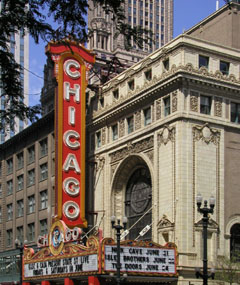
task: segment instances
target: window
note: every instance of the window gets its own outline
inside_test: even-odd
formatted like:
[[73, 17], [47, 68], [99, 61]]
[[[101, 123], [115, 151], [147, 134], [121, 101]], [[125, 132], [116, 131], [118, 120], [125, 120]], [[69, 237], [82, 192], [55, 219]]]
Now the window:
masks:
[[24, 214], [24, 204], [23, 199], [19, 200], [17, 202], [17, 217], [22, 217]]
[[28, 186], [34, 185], [35, 183], [35, 170], [33, 169], [29, 171], [28, 172]]
[[240, 249], [240, 224], [235, 224], [231, 227], [230, 232], [231, 237], [230, 240], [230, 254], [231, 258], [234, 257], [239, 263], [240, 259], [240, 255], [239, 257]]
[[150, 81], [152, 78], [152, 70], [150, 69], [145, 72], [145, 76], [146, 80]]
[[47, 155], [48, 151], [48, 147], [47, 138], [41, 141], [40, 142], [40, 157], [42, 157], [46, 155]]
[[119, 89], [117, 89], [113, 91], [113, 98], [117, 100], [119, 97]]
[[128, 130], [128, 134], [132, 133], [134, 130], [134, 120], [132, 115], [131, 117], [127, 118], [127, 124]]
[[42, 210], [47, 208], [48, 206], [48, 197], [47, 190], [43, 190], [45, 191], [41, 191], [40, 194], [40, 209]]
[[168, 71], [169, 69], [169, 59], [167, 59], [163, 61], [163, 64], [164, 70]]
[[42, 219], [44, 220], [40, 220], [40, 235], [42, 236], [47, 234], [48, 232], [48, 228], [47, 219]]
[[35, 210], [35, 197], [36, 196], [32, 195], [28, 197], [28, 213], [30, 214], [34, 212]]
[[45, 164], [40, 165], [40, 181], [44, 180], [48, 178], [48, 167], [47, 163], [43, 163]]
[[231, 102], [231, 122], [238, 123], [240, 123], [240, 104]]
[[11, 195], [13, 192], [13, 180], [9, 180], [8, 182], [7, 180], [7, 195]]
[[116, 124], [117, 125], [113, 125], [112, 128], [112, 139], [113, 141], [118, 139], [118, 125]]
[[[137, 220], [141, 217], [143, 217], [132, 229], [129, 234], [127, 238], [130, 239], [135, 239], [143, 229], [146, 225], [150, 225], [152, 222], [152, 213], [150, 209], [152, 205], [152, 187], [150, 173], [147, 167], [141, 167], [134, 171], [130, 177], [127, 183], [125, 201], [125, 212], [128, 219], [128, 228], [135, 224]], [[147, 240], [151, 240], [151, 229], [140, 239]], [[149, 212], [145, 214], [148, 210]]]
[[0, 205], [0, 223], [2, 223], [2, 207]]
[[2, 197], [2, 184], [0, 182], [0, 197]]
[[17, 178], [17, 191], [19, 191], [23, 189], [24, 187], [24, 176], [23, 175], [19, 175]]
[[128, 82], [128, 84], [129, 90], [133, 91], [134, 89], [134, 80], [132, 80]]
[[23, 243], [23, 226], [19, 226], [18, 228], [17, 226], [16, 237], [20, 242], [21, 243]]
[[200, 113], [210, 115], [211, 111], [211, 97], [209, 96], [205, 96], [201, 95], [200, 98]]
[[221, 71], [223, 75], [228, 75], [229, 73], [229, 63], [228, 62], [220, 61], [220, 71]]
[[170, 96], [167, 97], [163, 99], [164, 107], [164, 116], [166, 116], [170, 115], [171, 111], [170, 102]]
[[146, 126], [150, 124], [151, 122], [151, 107], [148, 108], [144, 110], [144, 126]]
[[13, 216], [13, 204], [11, 203], [7, 205], [7, 219], [8, 221], [12, 220]]
[[209, 62], [209, 57], [204, 56], [200, 55], [199, 56], [199, 68], [202, 67], [202, 66], [207, 68], [208, 70]]
[[28, 148], [28, 163], [31, 163], [35, 161], [35, 149], [34, 145]]
[[23, 156], [23, 152], [22, 152], [18, 154], [17, 157], [17, 168], [19, 169], [23, 168], [24, 160]]
[[12, 246], [13, 238], [13, 233], [12, 229], [10, 229], [6, 231], [6, 236], [7, 234], [6, 241], [8, 247]]
[[7, 162], [7, 174], [11, 174], [13, 171], [13, 159], [11, 158], [12, 159], [8, 159]]
[[97, 148], [101, 147], [101, 132], [100, 131], [96, 133], [96, 140]]
[[29, 225], [28, 223], [28, 239], [27, 237], [28, 241], [35, 241], [35, 225], [34, 223], [30, 223]]

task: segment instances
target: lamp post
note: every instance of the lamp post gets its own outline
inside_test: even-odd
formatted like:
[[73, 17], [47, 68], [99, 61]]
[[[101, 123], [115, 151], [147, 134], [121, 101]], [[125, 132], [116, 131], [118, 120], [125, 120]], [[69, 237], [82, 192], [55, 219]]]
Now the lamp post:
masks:
[[22, 261], [23, 255], [24, 245], [17, 239], [16, 238], [15, 243], [16, 249], [19, 249], [20, 261], [19, 269], [20, 273], [20, 283], [18, 284], [22, 285]]
[[203, 273], [200, 272], [200, 270], [196, 270], [196, 276], [197, 278], [201, 277], [203, 280], [203, 285], [207, 285], [208, 283], [208, 278], [210, 278], [214, 279], [214, 272], [213, 270], [209, 276], [208, 274], [208, 268], [207, 249], [207, 231], [209, 220], [209, 214], [213, 214], [213, 212], [215, 205], [215, 199], [214, 197], [210, 197], [209, 202], [210, 207], [208, 209], [207, 204], [208, 204], [207, 200], [204, 201], [204, 205], [201, 209], [202, 202], [202, 198], [201, 194], [198, 194], [196, 198], [197, 208], [198, 212], [202, 214], [203, 216], [202, 220], [203, 226]]
[[123, 217], [123, 225], [124, 226], [120, 225], [120, 219], [117, 219], [117, 224], [114, 223], [116, 223], [116, 219], [115, 216], [112, 216], [111, 219], [112, 228], [116, 230], [117, 244], [117, 270], [116, 281], [118, 285], [120, 285], [121, 281], [120, 272], [121, 267], [120, 258], [120, 242], [121, 230], [126, 230], [127, 222], [127, 218], [125, 217]]

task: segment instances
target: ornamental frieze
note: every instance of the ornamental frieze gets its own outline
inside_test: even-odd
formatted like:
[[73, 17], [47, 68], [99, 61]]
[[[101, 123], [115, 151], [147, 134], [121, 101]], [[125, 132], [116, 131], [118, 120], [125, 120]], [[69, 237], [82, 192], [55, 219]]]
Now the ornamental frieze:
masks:
[[141, 141], [134, 143], [130, 143], [124, 148], [116, 151], [110, 154], [111, 163], [121, 160], [130, 155], [134, 153], [139, 153], [144, 151], [148, 149], [153, 147], [154, 142], [153, 140], [153, 136], [151, 136]]
[[166, 145], [169, 141], [174, 142], [175, 140], [175, 127], [170, 127], [169, 125], [165, 125], [158, 135], [158, 145], [160, 146], [162, 144]]
[[218, 144], [220, 140], [220, 131], [217, 130], [212, 128], [207, 123], [202, 126], [197, 125], [192, 127], [193, 136], [193, 140], [196, 141], [202, 140], [203, 141], [207, 144], [211, 143]]
[[166, 217], [168, 216], [164, 214], [160, 220], [157, 225], [157, 228], [158, 230], [166, 228], [170, 228], [174, 227], [174, 223], [173, 223]]
[[173, 93], [172, 91], [172, 113], [177, 111], [177, 106], [178, 102], [177, 95], [177, 91], [176, 89]]
[[198, 112], [199, 107], [198, 100], [198, 93], [193, 91], [191, 91], [190, 94], [190, 111], [197, 112]]
[[222, 98], [218, 97], [215, 97], [214, 106], [214, 115], [220, 117], [222, 117]]

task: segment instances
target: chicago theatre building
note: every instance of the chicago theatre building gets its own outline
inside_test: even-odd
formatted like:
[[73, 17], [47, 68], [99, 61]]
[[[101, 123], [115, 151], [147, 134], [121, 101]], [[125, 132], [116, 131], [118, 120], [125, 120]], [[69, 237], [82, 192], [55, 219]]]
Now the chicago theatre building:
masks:
[[[240, 248], [240, 215], [239, 206], [240, 162], [240, 43], [239, 30], [240, 24], [240, 5], [232, 2], [231, 9], [226, 5], [183, 34], [179, 36], [103, 85], [99, 93], [87, 92], [86, 139], [86, 218], [89, 224], [99, 229], [104, 237], [114, 238], [115, 234], [111, 226], [111, 215], [122, 220], [125, 215], [128, 219], [124, 240], [151, 240], [158, 244], [174, 243], [177, 247], [178, 258], [177, 267], [178, 276], [174, 279], [148, 279], [154, 283], [195, 284], [200, 283], [195, 278], [195, 267], [202, 267], [202, 215], [197, 212], [196, 196], [200, 193], [205, 200], [209, 200], [212, 195], [215, 199], [214, 213], [210, 215], [207, 239], [209, 270], [217, 267], [217, 258], [224, 256], [230, 256]], [[50, 231], [55, 204], [54, 179], [55, 160], [53, 114], [49, 113], [36, 123], [0, 146], [1, 170], [0, 224], [1, 238], [0, 249], [3, 253], [14, 249], [14, 239], [28, 240], [29, 246], [34, 246], [38, 236]], [[143, 275], [139, 275], [135, 283], [146, 282]]]

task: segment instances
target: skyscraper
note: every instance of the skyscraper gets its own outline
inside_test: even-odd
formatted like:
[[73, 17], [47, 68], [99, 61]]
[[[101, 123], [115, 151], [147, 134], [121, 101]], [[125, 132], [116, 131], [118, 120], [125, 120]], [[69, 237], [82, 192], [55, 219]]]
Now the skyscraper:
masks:
[[[119, 35], [117, 39], [113, 38], [116, 31], [116, 27], [111, 19], [111, 15], [105, 13], [99, 5], [95, 6], [94, 5], [93, 1], [89, 1], [88, 21], [88, 25], [92, 32], [92, 34], [89, 41], [88, 48], [92, 49], [96, 52], [97, 62], [101, 71], [107, 73], [106, 68], [103, 68], [106, 62], [111, 61], [114, 57], [115, 61], [108, 64], [108, 68], [112, 68], [116, 70], [119, 66], [120, 71], [128, 67], [137, 62], [148, 54], [164, 45], [173, 38], [173, 0], [125, 0], [124, 8], [126, 21], [132, 27], [139, 26], [151, 30], [153, 34], [152, 42], [148, 44], [144, 44], [142, 50], [135, 45], [131, 51], [126, 51], [124, 44], [124, 39], [122, 35]], [[116, 59], [119, 61], [117, 66]]]
[[[25, 69], [28, 69], [29, 65], [29, 35], [27, 31], [23, 32], [24, 31], [19, 31], [18, 33], [14, 33], [11, 35], [9, 48], [10, 52], [14, 54], [14, 57], [17, 63], [19, 63], [23, 69], [20, 76], [21, 83], [22, 81], [24, 95], [28, 94], [28, 87], [29, 89], [28, 82], [29, 82], [28, 75], [28, 71]], [[5, 130], [1, 130], [0, 135], [0, 143], [2, 143], [17, 133], [21, 131], [27, 126], [27, 122], [22, 121], [17, 118], [15, 118], [15, 124], [12, 124], [9, 128]], [[0, 87], [0, 109], [6, 108], [5, 107], [5, 99], [3, 95], [2, 97], [2, 92], [3, 92]], [[28, 96], [24, 96], [24, 102], [27, 106], [28, 104]], [[0, 0], [0, 12], [2, 3]]]

